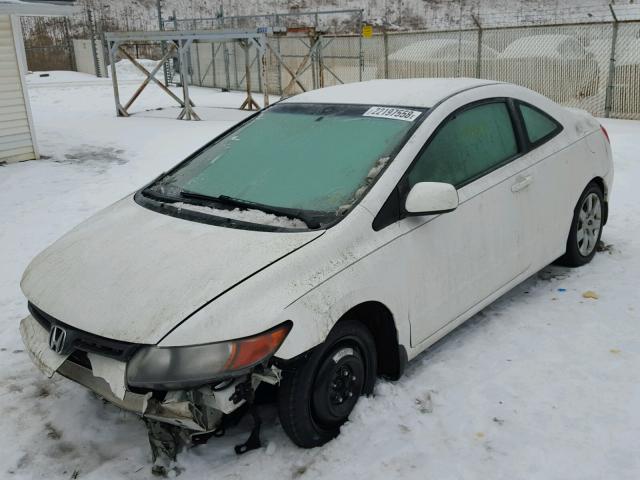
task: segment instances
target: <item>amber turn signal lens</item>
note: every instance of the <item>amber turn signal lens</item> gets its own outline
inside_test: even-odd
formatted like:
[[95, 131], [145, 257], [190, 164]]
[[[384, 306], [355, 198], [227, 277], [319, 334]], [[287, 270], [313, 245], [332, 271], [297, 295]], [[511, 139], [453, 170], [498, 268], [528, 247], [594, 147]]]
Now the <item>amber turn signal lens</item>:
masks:
[[254, 337], [234, 341], [232, 344], [231, 353], [225, 365], [225, 370], [239, 370], [257, 364], [274, 353], [280, 346], [286, 337], [290, 329], [290, 323], [285, 324], [267, 332]]

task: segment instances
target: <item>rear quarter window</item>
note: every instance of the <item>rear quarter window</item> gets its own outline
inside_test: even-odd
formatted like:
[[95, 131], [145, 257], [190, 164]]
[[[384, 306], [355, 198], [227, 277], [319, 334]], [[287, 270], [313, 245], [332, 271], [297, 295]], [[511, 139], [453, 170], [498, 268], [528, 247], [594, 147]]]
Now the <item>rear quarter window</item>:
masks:
[[518, 107], [522, 116], [525, 129], [529, 142], [534, 145], [542, 142], [547, 139], [549, 139], [560, 131], [561, 128], [557, 121], [545, 113], [538, 109], [528, 105], [520, 103]]

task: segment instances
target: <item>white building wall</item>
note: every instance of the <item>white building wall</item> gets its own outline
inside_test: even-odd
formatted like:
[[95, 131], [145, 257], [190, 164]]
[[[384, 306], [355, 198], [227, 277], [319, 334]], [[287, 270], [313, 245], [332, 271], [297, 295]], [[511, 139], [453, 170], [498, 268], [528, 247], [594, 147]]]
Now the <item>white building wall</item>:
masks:
[[[88, 39], [73, 39], [73, 45], [77, 71], [95, 75], [97, 75], [93, 53], [92, 44], [91, 46], [92, 40]], [[106, 64], [104, 58], [103, 50], [99, 44], [97, 50], [99, 66], [102, 75], [106, 77]]]
[[33, 159], [37, 158], [37, 150], [34, 145], [27, 92], [24, 84], [23, 71], [20, 64], [22, 53], [22, 41], [16, 45], [16, 38], [21, 39], [21, 33], [15, 31], [17, 22], [13, 22], [10, 15], [0, 15], [0, 162], [13, 162]]

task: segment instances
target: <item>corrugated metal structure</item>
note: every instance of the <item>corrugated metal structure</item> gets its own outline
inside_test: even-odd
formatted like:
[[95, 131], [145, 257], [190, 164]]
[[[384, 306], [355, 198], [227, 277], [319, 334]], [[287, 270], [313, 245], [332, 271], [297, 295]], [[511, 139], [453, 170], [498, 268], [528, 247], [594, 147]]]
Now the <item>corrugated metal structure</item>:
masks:
[[0, 163], [9, 163], [39, 158], [27, 89], [25, 84], [26, 64], [22, 34], [19, 19], [19, 15], [65, 15], [73, 12], [72, 2], [59, 2], [52, 4], [41, 2], [18, 2], [6, 0], [0, 0]]

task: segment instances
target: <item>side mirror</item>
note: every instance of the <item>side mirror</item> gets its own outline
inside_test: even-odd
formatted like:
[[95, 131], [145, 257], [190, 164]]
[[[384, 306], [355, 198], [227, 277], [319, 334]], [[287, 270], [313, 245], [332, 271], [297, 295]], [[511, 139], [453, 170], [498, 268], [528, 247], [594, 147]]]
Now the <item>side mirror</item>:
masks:
[[405, 203], [405, 209], [408, 215], [413, 216], [444, 213], [452, 211], [458, 207], [459, 203], [458, 193], [454, 186], [450, 184], [437, 182], [421, 182], [414, 185], [407, 196]]

